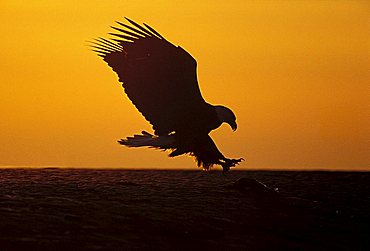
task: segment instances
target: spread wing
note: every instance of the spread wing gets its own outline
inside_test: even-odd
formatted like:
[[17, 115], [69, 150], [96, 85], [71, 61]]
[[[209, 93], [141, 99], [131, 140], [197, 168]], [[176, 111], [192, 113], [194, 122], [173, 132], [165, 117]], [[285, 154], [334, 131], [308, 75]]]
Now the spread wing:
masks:
[[132, 102], [143, 115], [152, 125], [157, 135], [166, 134], [179, 130], [185, 125], [196, 128], [196, 123], [200, 123], [204, 118], [205, 114], [210, 111], [210, 105], [205, 102], [202, 96], [198, 85], [196, 71], [196, 60], [181, 47], [173, 45], [151, 27], [145, 24], [141, 26], [133, 21], [126, 18], [131, 25], [124, 24], [119, 22], [120, 28], [112, 27], [118, 33], [108, 33], [115, 37], [110, 40], [101, 38], [94, 40], [93, 50], [98, 53], [118, 75], [119, 81], [123, 83], [124, 90]]

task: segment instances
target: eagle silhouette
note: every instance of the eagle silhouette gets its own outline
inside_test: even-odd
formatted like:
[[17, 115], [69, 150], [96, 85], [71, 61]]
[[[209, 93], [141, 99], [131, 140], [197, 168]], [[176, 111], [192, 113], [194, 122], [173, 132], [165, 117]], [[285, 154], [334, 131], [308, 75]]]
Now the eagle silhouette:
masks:
[[198, 85], [196, 69], [198, 63], [189, 53], [179, 46], [175, 46], [147, 24], [140, 25], [125, 17], [129, 24], [118, 22], [119, 28], [111, 26], [117, 33], [108, 33], [113, 36], [110, 40], [100, 37], [91, 42], [92, 50], [106, 62], [117, 74], [126, 94], [135, 106], [152, 125], [154, 134], [143, 131], [139, 134], [117, 141], [122, 145], [129, 147], [147, 147], [166, 150], [170, 151], [170, 157], [188, 154], [195, 157], [198, 166], [206, 170], [217, 164], [222, 166], [225, 173], [244, 159], [228, 159], [220, 152], [208, 133], [217, 128], [224, 122], [229, 124], [234, 131], [237, 129], [236, 116], [229, 108], [219, 105], [214, 106], [206, 102], [202, 96]]

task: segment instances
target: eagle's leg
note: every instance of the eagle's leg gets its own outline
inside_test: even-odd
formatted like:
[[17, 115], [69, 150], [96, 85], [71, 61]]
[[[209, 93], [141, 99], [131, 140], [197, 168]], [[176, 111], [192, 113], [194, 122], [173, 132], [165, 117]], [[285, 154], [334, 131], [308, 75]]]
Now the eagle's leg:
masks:
[[221, 163], [221, 165], [223, 169], [223, 173], [225, 173], [229, 171], [231, 167], [233, 167], [240, 163], [240, 162], [244, 160], [243, 158], [235, 159], [229, 159], [225, 157], [223, 159], [224, 162]]

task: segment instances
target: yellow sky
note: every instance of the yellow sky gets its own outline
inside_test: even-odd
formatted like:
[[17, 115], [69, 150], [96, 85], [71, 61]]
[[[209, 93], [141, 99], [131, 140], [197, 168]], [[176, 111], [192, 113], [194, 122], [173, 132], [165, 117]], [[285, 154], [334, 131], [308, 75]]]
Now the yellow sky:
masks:
[[1, 58], [0, 67], [0, 166], [42, 166], [164, 168], [197, 168], [189, 157], [166, 158], [166, 154], [149, 149], [128, 149], [118, 145], [116, 140], [150, 128], [123, 93], [116, 75], [95, 55], [86, 46], [85, 41], [110, 32], [109, 26], [126, 16], [140, 23], [147, 22], [174, 44], [181, 45], [198, 60], [198, 77], [203, 95], [210, 103], [227, 105], [236, 113], [239, 125], [238, 131], [234, 133], [225, 125], [211, 133], [219, 148], [227, 157], [242, 157], [246, 159], [240, 168], [287, 168], [370, 169], [370, 4], [366, 1], [240, 1], [146, 1], [6, 1], [0, 3]]

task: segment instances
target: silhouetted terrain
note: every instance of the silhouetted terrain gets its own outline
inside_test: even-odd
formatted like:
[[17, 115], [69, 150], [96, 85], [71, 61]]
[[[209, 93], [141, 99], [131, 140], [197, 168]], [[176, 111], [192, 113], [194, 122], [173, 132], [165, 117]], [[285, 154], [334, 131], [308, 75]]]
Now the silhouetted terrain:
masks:
[[[215, 250], [370, 250], [370, 173], [330, 172], [283, 172], [231, 171], [225, 177], [219, 172], [183, 171], [82, 170], [74, 169], [2, 169], [0, 173], [0, 250], [192, 250], [196, 249]], [[267, 185], [266, 188], [255, 179]]]

